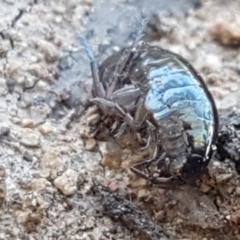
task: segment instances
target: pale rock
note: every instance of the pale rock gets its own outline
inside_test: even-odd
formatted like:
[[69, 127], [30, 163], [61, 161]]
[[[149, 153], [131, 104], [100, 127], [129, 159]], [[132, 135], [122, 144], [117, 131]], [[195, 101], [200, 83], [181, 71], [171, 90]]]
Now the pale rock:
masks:
[[34, 87], [37, 80], [34, 78], [36, 77], [30, 76], [28, 78], [24, 79], [24, 86], [25, 88], [29, 88], [30, 89]]
[[50, 42], [43, 40], [39, 40], [37, 43], [37, 44], [39, 48], [45, 56], [45, 60], [48, 62], [54, 62], [58, 60], [59, 58], [59, 54], [57, 48]]
[[92, 6], [93, 4], [93, 0], [86, 0], [83, 2], [87, 5]]
[[44, 178], [48, 178], [50, 175], [51, 174], [50, 169], [42, 169], [39, 174], [40, 176], [40, 177]]
[[155, 219], [158, 221], [163, 221], [165, 216], [165, 211], [161, 210], [155, 213]]
[[63, 15], [66, 11], [66, 8], [64, 6], [60, 5], [56, 5], [55, 7], [54, 5], [52, 11], [57, 14], [59, 15]]
[[83, 221], [80, 227], [79, 225], [79, 229], [80, 229], [84, 231], [94, 228], [95, 224], [95, 218], [92, 216], [88, 217], [90, 218], [84, 219], [84, 223]]
[[43, 156], [42, 156], [40, 164], [41, 168], [41, 176], [43, 177], [47, 177], [52, 176], [50, 177], [55, 178], [57, 177], [59, 173], [64, 171], [64, 167], [65, 163], [63, 162], [59, 156], [59, 151], [56, 146], [56, 148], [52, 147], [53, 148], [48, 148]]
[[50, 202], [49, 204], [46, 200], [45, 202], [43, 198], [40, 194], [36, 197], [37, 204], [41, 207], [39, 208], [44, 209], [45, 207], [45, 209], [49, 208]]
[[23, 118], [22, 123], [21, 125], [25, 128], [34, 128], [35, 125], [33, 120], [31, 119], [24, 119]]
[[47, 105], [42, 105], [44, 106], [31, 106], [30, 111], [31, 118], [36, 122], [34, 123], [40, 123], [45, 122], [46, 118], [48, 118], [48, 117], [51, 112], [51, 108]]
[[99, 113], [94, 113], [96, 114], [93, 114], [87, 117], [86, 120], [88, 123], [89, 124], [94, 125], [98, 123], [100, 121], [101, 117]]
[[32, 190], [35, 191], [39, 192], [41, 191], [45, 191], [47, 187], [50, 187], [51, 185], [51, 184], [47, 179], [43, 178], [39, 178], [37, 179], [33, 179], [32, 182]]
[[201, 186], [201, 191], [205, 193], [209, 192], [211, 190], [211, 186], [205, 183], [202, 183]]
[[231, 194], [235, 191], [236, 187], [232, 185], [231, 186], [227, 186], [227, 187], [226, 189], [227, 193]]
[[233, 176], [233, 174], [231, 173], [226, 173], [224, 174], [220, 174], [216, 175], [216, 182], [219, 184], [225, 182], [226, 182], [232, 178]]
[[20, 229], [16, 227], [14, 227], [13, 226], [12, 231], [13, 236], [17, 237], [19, 235], [20, 231]]
[[19, 125], [20, 125], [22, 121], [21, 120], [20, 118], [16, 117], [12, 117], [11, 119], [12, 123]]
[[238, 196], [240, 196], [240, 187], [236, 187], [235, 191]]
[[144, 189], [140, 189], [137, 194], [138, 199], [144, 199], [149, 197], [150, 193], [148, 190]]
[[89, 151], [93, 150], [96, 146], [97, 143], [95, 139], [93, 138], [88, 138], [90, 139], [86, 139], [85, 142], [85, 149]]
[[239, 226], [240, 224], [240, 211], [238, 210], [234, 212], [233, 212], [230, 217], [227, 218], [230, 219], [233, 224], [237, 226]]
[[33, 130], [29, 129], [25, 129], [25, 131], [21, 131], [20, 140], [21, 144], [22, 144], [27, 147], [40, 147], [40, 139], [39, 135], [36, 134]]
[[36, 84], [36, 90], [41, 91], [46, 91], [46, 89], [48, 86], [49, 85], [45, 82], [41, 80], [37, 82], [39, 83]]
[[26, 211], [17, 210], [14, 214], [16, 219], [17, 224], [18, 223], [22, 223], [26, 222], [27, 219], [29, 215], [30, 214]]
[[100, 141], [98, 142], [99, 150], [100, 151], [102, 156], [103, 156], [101, 164], [105, 167], [115, 168], [119, 168], [121, 164], [121, 150], [119, 146], [116, 143], [112, 142], [108, 142]]
[[14, 76], [18, 71], [21, 67], [21, 64], [18, 62], [13, 62], [9, 63], [9, 65], [7, 66], [7, 70], [10, 77], [14, 77]]
[[23, 94], [23, 90], [22, 86], [15, 86], [14, 91], [16, 93], [22, 95]]
[[60, 176], [55, 179], [54, 184], [57, 188], [61, 190], [61, 192], [65, 195], [72, 195], [77, 191], [77, 187], [78, 173], [71, 169], [68, 169]]
[[30, 64], [32, 65], [28, 66], [27, 71], [36, 77], [41, 78], [45, 78], [47, 76], [47, 72], [46, 68], [44, 68], [41, 64], [37, 63], [35, 64]]
[[38, 128], [40, 129], [38, 129], [40, 133], [44, 136], [48, 135], [48, 134], [54, 130], [51, 124], [52, 123], [47, 122], [45, 123]]

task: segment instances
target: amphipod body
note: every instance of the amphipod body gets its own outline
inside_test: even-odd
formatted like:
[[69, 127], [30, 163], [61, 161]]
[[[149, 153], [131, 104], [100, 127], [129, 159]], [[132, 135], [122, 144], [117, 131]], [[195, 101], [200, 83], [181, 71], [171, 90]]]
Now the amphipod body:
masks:
[[[178, 176], [187, 181], [191, 181], [199, 177], [204, 171], [212, 155], [212, 146], [216, 143], [218, 128], [218, 117], [215, 104], [211, 95], [202, 79], [188, 62], [180, 56], [169, 51], [157, 47], [144, 45], [140, 47], [132, 61], [129, 73], [129, 77], [136, 88], [140, 88], [144, 101], [142, 107], [142, 111], [146, 111], [150, 116], [151, 122], [156, 128], [153, 134], [165, 155], [163, 159], [157, 161], [157, 165], [159, 176], [154, 178], [142, 169], [142, 177], [151, 178], [157, 182], [161, 182], [161, 177], [165, 177]], [[141, 174], [137, 169], [142, 167], [140, 163], [133, 171]], [[155, 163], [159, 156], [154, 159]]]
[[96, 104], [107, 114], [115, 115], [124, 119], [127, 125], [135, 131], [148, 130], [148, 142], [147, 146], [155, 145], [155, 152], [152, 158], [136, 165], [131, 168], [133, 172], [155, 183], [164, 183], [180, 179], [190, 183], [195, 182], [205, 170], [212, 155], [213, 151], [213, 147], [217, 140], [218, 128], [218, 115], [214, 101], [210, 93], [202, 79], [190, 64], [182, 57], [170, 51], [154, 46], [150, 46], [145, 44], [139, 45], [135, 48], [127, 48], [112, 56], [105, 60], [102, 65], [98, 68], [95, 60], [89, 46], [84, 42], [86, 48], [91, 61], [91, 66], [94, 83], [93, 90], [94, 99], [89, 100]]

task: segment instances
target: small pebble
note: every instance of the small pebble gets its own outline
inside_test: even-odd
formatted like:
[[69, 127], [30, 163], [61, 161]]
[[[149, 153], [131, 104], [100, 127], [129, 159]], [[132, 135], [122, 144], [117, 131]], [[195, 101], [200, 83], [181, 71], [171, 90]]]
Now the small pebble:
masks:
[[155, 213], [155, 219], [158, 221], [163, 221], [165, 217], [165, 212], [162, 210], [161, 210]]
[[51, 131], [52, 133], [53, 128], [51, 124], [52, 123], [48, 123], [48, 122], [40, 126], [38, 130], [39, 130], [40, 133], [44, 136], [48, 135]]
[[227, 173], [225, 174], [220, 174], [216, 175], [216, 182], [219, 184], [225, 182], [229, 180], [233, 177], [232, 173]]
[[56, 178], [60, 173], [64, 171], [65, 167], [65, 163], [60, 157], [59, 151], [60, 151], [59, 147], [51, 147], [46, 149], [45, 150], [45, 154], [41, 157], [40, 162], [41, 169], [41, 173], [40, 173], [42, 177], [47, 177]]
[[6, 86], [6, 79], [2, 78], [0, 78], [0, 86], [2, 87]]
[[86, 139], [85, 142], [85, 149], [89, 151], [94, 150], [94, 148], [95, 148], [97, 143], [95, 139], [93, 138], [88, 138], [90, 139]]
[[18, 71], [21, 67], [21, 64], [18, 62], [13, 62], [9, 63], [9, 65], [7, 66], [7, 70], [10, 77], [14, 77], [14, 74], [18, 72]]
[[231, 223], [232, 222], [236, 225], [240, 225], [240, 211], [235, 211], [237, 212], [232, 213], [230, 219], [231, 219]]
[[[22, 132], [22, 133], [20, 137], [20, 140], [21, 144], [22, 144], [27, 147], [40, 147], [40, 138], [37, 134], [32, 131], [26, 131]], [[28, 130], [27, 128], [26, 130]]]
[[238, 196], [240, 196], [240, 187], [236, 187], [235, 191]]
[[203, 183], [201, 185], [201, 191], [205, 193], [209, 192], [211, 190], [211, 186], [207, 184]]
[[29, 162], [32, 162], [33, 160], [33, 156], [27, 151], [26, 150], [23, 154], [23, 159]]
[[46, 89], [48, 86], [49, 85], [45, 82], [41, 80], [37, 82], [39, 83], [36, 84], [36, 90], [41, 91], [46, 91]]
[[77, 187], [78, 173], [75, 171], [71, 169], [68, 169], [60, 176], [55, 179], [54, 184], [57, 188], [61, 190], [64, 195], [72, 195], [77, 192]]
[[8, 136], [10, 133], [10, 129], [7, 127], [1, 127], [0, 130], [0, 135], [3, 136]]
[[32, 187], [33, 191], [38, 191], [36, 192], [45, 191], [47, 187], [52, 186], [52, 185], [47, 179], [43, 178], [39, 178], [37, 179], [33, 179], [32, 182]]

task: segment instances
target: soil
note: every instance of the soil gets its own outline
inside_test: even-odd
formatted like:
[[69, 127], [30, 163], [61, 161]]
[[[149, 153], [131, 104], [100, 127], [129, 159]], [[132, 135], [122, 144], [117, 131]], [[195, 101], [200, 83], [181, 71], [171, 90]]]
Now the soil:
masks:
[[[149, 4], [147, 0], [109, 1], [76, 0], [22, 1], [5, 0], [1, 2], [0, 24], [0, 167], [0, 239], [74, 239], [78, 240], [129, 239], [176, 239], [217, 240], [240, 239], [239, 227], [240, 223], [240, 189], [239, 185], [240, 157], [240, 121], [238, 104], [240, 93], [239, 45], [240, 5], [238, 1], [209, 0], [195, 1], [182, 0], [154, 1]], [[203, 77], [216, 102], [220, 120], [219, 139], [216, 153], [208, 167], [208, 171], [198, 188], [185, 185], [174, 189], [163, 189], [144, 180], [131, 173], [129, 166], [143, 156], [134, 155], [130, 147], [137, 147], [133, 139], [124, 139], [125, 147], [105, 139], [109, 129], [102, 129], [101, 138], [96, 139], [93, 129], [84, 128], [84, 121], [97, 123], [99, 116], [96, 108], [90, 109], [84, 120], [78, 117], [83, 101], [91, 97], [91, 88], [92, 82], [88, 57], [79, 40], [79, 36], [86, 36], [100, 62], [115, 51], [132, 43], [141, 19], [141, 10], [149, 22], [146, 32], [146, 41], [163, 47], [179, 54], [188, 60]]]

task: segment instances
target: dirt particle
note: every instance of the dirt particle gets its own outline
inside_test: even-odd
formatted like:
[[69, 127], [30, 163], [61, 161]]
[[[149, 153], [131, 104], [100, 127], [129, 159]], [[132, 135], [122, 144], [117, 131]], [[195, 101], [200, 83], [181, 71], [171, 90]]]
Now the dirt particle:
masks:
[[240, 187], [236, 187], [235, 191], [238, 196], [240, 196]]
[[6, 85], [6, 79], [2, 78], [0, 78], [0, 85], [1, 87], [5, 87]]
[[220, 174], [216, 175], [216, 182], [219, 184], [225, 182], [227, 182], [229, 180], [233, 177], [233, 174], [231, 173], [227, 173], [225, 174]]
[[138, 178], [132, 181], [131, 182], [130, 186], [133, 188], [140, 189], [144, 188], [149, 185], [148, 181], [142, 178]]
[[101, 162], [102, 166], [107, 167], [114, 169], [114, 168], [116, 169], [120, 167], [121, 163], [121, 159], [119, 155], [120, 154], [114, 153], [106, 153], [108, 154], [104, 154]]
[[20, 125], [22, 121], [21, 120], [20, 118], [16, 117], [12, 117], [11, 119], [12, 123], [17, 124], [15, 125]]
[[6, 198], [6, 192], [7, 190], [5, 180], [5, 169], [2, 167], [0, 167], [0, 208], [4, 202]]
[[40, 178], [36, 179], [33, 179], [32, 182], [32, 190], [38, 192], [46, 191], [47, 188], [52, 186], [52, 184], [44, 178]]
[[87, 5], [92, 6], [93, 4], [93, 0], [84, 0], [84, 3]]
[[144, 199], [149, 198], [149, 197], [151, 194], [149, 190], [142, 188], [144, 189], [140, 189], [137, 194], [138, 199]]
[[27, 221], [27, 216], [28, 218], [29, 212], [27, 211], [17, 210], [16, 212], [15, 210], [14, 216], [15, 214], [15, 218], [17, 222], [17, 223], [22, 224]]
[[159, 210], [161, 211], [155, 212], [154, 216], [155, 214], [155, 219], [160, 222], [164, 220], [165, 216], [165, 212], [163, 210]]
[[59, 58], [59, 54], [57, 48], [50, 42], [43, 40], [39, 40], [37, 43], [38, 46], [40, 50], [41, 50], [45, 57], [46, 62], [51, 63], [57, 61]]
[[24, 225], [26, 229], [28, 232], [32, 232], [36, 231], [37, 226], [41, 223], [41, 216], [40, 214], [32, 213], [28, 215], [24, 223]]
[[42, 79], [46, 78], [47, 74], [47, 70], [39, 63], [37, 64], [30, 64], [32, 65], [28, 66], [27, 71], [33, 75], [34, 76], [38, 78], [44, 78]]
[[10, 128], [8, 127], [1, 127], [0, 130], [0, 136], [8, 136], [10, 133]]
[[232, 223], [236, 225], [240, 225], [240, 211], [235, 211], [237, 212], [232, 213], [230, 218]]
[[214, 40], [215, 40], [227, 46], [235, 47], [240, 45], [240, 25], [235, 23], [232, 23], [221, 20], [223, 19], [218, 19], [213, 25], [210, 30], [210, 33]]
[[99, 141], [98, 143], [99, 147], [99, 151], [100, 151], [102, 156], [103, 156], [101, 164], [105, 167], [114, 168], [119, 168], [121, 164], [121, 150], [117, 144], [113, 142], [101, 142]]
[[94, 217], [90, 217], [88, 218], [83, 220], [81, 225], [80, 229], [84, 231], [94, 228], [95, 224], [95, 219]]
[[64, 163], [59, 156], [59, 151], [57, 148], [51, 147], [53, 148], [48, 148], [44, 151], [46, 151], [43, 155], [40, 162], [41, 170], [42, 177], [49, 177], [49, 174], [51, 178], [55, 178], [57, 177], [59, 173], [64, 171], [65, 165]]
[[201, 191], [205, 193], [209, 192], [210, 191], [212, 187], [206, 183], [202, 183], [201, 186]]

